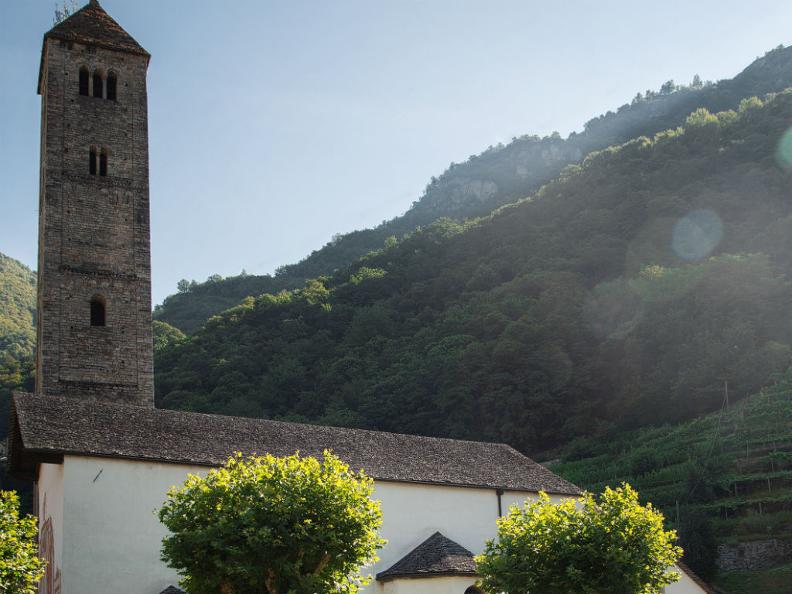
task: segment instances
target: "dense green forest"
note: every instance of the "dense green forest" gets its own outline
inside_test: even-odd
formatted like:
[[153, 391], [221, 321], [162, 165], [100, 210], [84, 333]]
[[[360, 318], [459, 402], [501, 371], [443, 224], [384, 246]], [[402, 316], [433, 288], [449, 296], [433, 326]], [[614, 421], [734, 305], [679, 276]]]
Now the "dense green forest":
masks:
[[[30, 385], [32, 374], [32, 361], [35, 345], [36, 279], [35, 273], [21, 263], [0, 253], [0, 410], [5, 411], [11, 390]], [[7, 415], [0, 413], [0, 439], [4, 438], [6, 431]]]
[[[0, 453], [4, 450], [4, 443], [8, 425], [9, 398], [14, 389], [33, 389], [33, 357], [35, 345], [36, 274], [21, 263], [0, 253], [0, 445]], [[24, 486], [10, 481], [4, 476], [5, 468], [0, 464], [0, 488], [22, 488], [28, 503], [27, 492]]]
[[157, 398], [160, 406], [508, 442], [533, 454], [582, 435], [601, 435], [646, 424], [684, 420], [718, 408], [726, 381], [735, 400], [760, 389], [770, 373], [787, 368], [791, 358], [792, 203], [784, 133], [792, 122], [792, 90], [769, 98], [744, 100], [738, 110], [712, 114], [701, 108], [689, 116], [684, 126], [592, 154], [531, 197], [478, 220], [461, 223], [443, 219], [398, 241], [394, 239], [348, 269], [307, 283], [304, 289], [253, 298], [211, 320], [204, 330], [161, 351], [156, 359]]
[[375, 228], [356, 231], [339, 236], [298, 263], [281, 267], [274, 276], [244, 275], [226, 278], [213, 276], [204, 283], [181, 282], [178, 293], [167, 298], [155, 312], [155, 317], [192, 334], [211, 316], [237, 304], [247, 297], [301, 287], [306, 280], [333, 273], [379, 247], [391, 236], [401, 237], [442, 217], [458, 220], [487, 215], [494, 209], [530, 195], [541, 186], [556, 178], [565, 166], [578, 162], [588, 153], [644, 135], [651, 137], [658, 132], [681, 125], [689, 114], [701, 106], [713, 112], [737, 108], [742, 99], [782, 90], [792, 85], [792, 48], [779, 47], [754, 62], [734, 78], [716, 83], [703, 83], [697, 78], [689, 86], [679, 86], [668, 80], [659, 90], [640, 93], [629, 103], [587, 122], [582, 132], [571, 134], [566, 140], [555, 134], [545, 137], [526, 135], [512, 140], [509, 144], [492, 147], [460, 164], [452, 163], [443, 174], [431, 180], [424, 193], [404, 215], [385, 222]]
[[[551, 465], [552, 469], [575, 483], [595, 492], [601, 491], [605, 486], [628, 482], [637, 488], [644, 498], [660, 508], [679, 533], [686, 552], [686, 562], [704, 577], [710, 580], [716, 576], [716, 545], [771, 539], [792, 539], [792, 369], [772, 385], [735, 406], [728, 407], [725, 396], [720, 411], [684, 424], [643, 429], [618, 435], [608, 440], [579, 439], [564, 449], [562, 459]], [[792, 580], [792, 564], [768, 570], [747, 570], [722, 573], [715, 582], [731, 594], [787, 594]]]
[[32, 353], [35, 345], [36, 278], [34, 272], [19, 262], [0, 253], [0, 361], [6, 357], [20, 358]]

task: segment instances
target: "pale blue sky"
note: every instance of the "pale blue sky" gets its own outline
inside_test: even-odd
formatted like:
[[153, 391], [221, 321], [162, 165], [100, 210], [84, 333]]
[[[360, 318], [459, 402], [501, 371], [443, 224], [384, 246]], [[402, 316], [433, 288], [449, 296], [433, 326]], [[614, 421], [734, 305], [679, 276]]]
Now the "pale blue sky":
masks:
[[[153, 282], [155, 304], [174, 291], [179, 278], [204, 280], [209, 274], [265, 273], [282, 264], [295, 262], [339, 232], [371, 226], [405, 211], [433, 175], [492, 144], [526, 133], [571, 132], [591, 117], [630, 100], [637, 91], [659, 87], [667, 78], [686, 83], [697, 73], [710, 80], [730, 77], [771, 47], [792, 42], [792, 3], [787, 0], [618, 1], [438, 0], [236, 1], [172, 0], [103, 0], [102, 4], [153, 56], [149, 74]], [[52, 25], [53, 0], [0, 0], [0, 251], [35, 266], [37, 233], [39, 101], [35, 88], [42, 34]]]

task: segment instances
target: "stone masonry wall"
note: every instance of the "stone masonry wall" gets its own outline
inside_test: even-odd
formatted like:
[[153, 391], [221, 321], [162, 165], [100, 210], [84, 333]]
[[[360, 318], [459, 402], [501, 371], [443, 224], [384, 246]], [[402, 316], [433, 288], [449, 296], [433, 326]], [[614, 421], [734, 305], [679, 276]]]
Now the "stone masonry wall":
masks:
[[761, 540], [746, 542], [730, 545], [723, 544], [718, 546], [718, 554], [717, 565], [721, 571], [740, 571], [765, 569], [788, 562], [792, 559], [792, 541], [787, 541], [776, 539]]
[[[148, 63], [144, 56], [51, 39], [45, 40], [42, 85], [42, 149], [40, 198], [37, 393], [153, 406], [153, 359], [151, 318], [148, 139], [146, 74]], [[79, 71], [84, 65], [92, 75], [98, 69], [105, 78], [111, 70], [117, 77], [117, 101], [79, 95]], [[89, 174], [89, 153], [92, 146], [108, 152], [108, 176]], [[99, 296], [106, 302], [106, 326], [90, 326], [90, 301]]]

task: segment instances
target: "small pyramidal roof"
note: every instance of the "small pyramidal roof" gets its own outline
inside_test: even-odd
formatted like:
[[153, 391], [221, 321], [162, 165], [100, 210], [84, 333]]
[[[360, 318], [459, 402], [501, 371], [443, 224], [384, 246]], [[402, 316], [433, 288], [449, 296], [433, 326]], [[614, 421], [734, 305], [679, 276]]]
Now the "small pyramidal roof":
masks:
[[98, 0], [91, 0], [88, 4], [55, 26], [45, 34], [45, 38], [59, 39], [107, 48], [112, 50], [129, 52], [149, 57], [149, 53], [110, 16], [100, 5]]
[[161, 592], [160, 594], [185, 594], [184, 591], [176, 587], [171, 585]]
[[419, 545], [391, 567], [377, 575], [377, 580], [384, 581], [400, 578], [435, 577], [454, 575], [476, 576], [476, 566], [473, 554], [462, 546], [446, 537], [439, 532], [435, 533]]

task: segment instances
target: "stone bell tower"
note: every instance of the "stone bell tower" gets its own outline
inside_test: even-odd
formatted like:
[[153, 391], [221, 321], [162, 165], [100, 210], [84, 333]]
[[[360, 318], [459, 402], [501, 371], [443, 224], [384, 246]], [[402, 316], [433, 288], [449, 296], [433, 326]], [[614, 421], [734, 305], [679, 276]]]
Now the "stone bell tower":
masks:
[[38, 90], [42, 98], [36, 390], [38, 394], [153, 406], [153, 360], [151, 314], [149, 195], [146, 76], [150, 55], [104, 11], [96, 0], [86, 5], [44, 35]]

